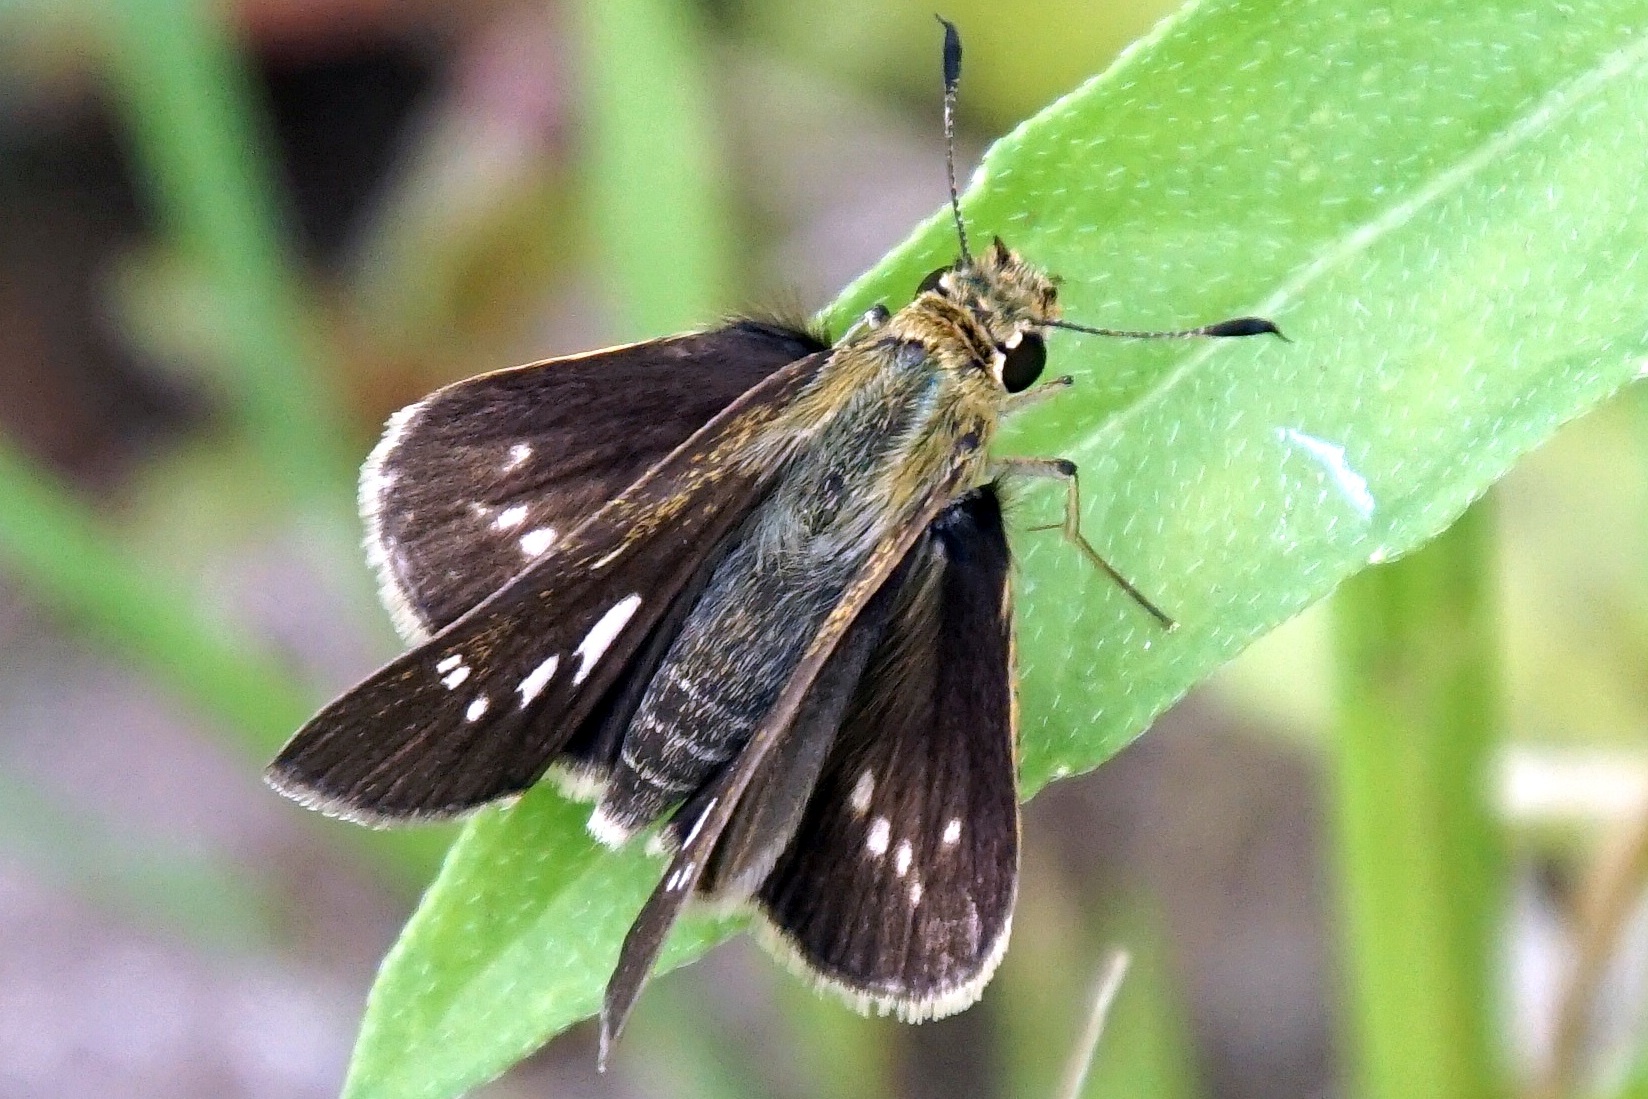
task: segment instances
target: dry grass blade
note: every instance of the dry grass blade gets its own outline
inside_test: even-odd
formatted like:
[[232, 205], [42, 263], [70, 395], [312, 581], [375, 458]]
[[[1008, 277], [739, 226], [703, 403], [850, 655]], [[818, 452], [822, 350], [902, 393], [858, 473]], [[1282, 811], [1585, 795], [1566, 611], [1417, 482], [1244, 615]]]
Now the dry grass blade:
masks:
[[1599, 856], [1585, 884], [1578, 912], [1577, 950], [1557, 1010], [1550, 1061], [1544, 1078], [1531, 1092], [1538, 1099], [1552, 1099], [1580, 1093], [1582, 1087], [1583, 1059], [1598, 991], [1610, 961], [1617, 956], [1621, 936], [1640, 898], [1648, 891], [1648, 805], [1644, 806], [1636, 821]]
[[1110, 1010], [1124, 980], [1131, 960], [1127, 950], [1117, 949], [1110, 954], [1101, 968], [1094, 984], [1090, 1010], [1082, 1033], [1062, 1076], [1056, 1095], [1058, 1099], [1079, 1099], [1105, 1028]]

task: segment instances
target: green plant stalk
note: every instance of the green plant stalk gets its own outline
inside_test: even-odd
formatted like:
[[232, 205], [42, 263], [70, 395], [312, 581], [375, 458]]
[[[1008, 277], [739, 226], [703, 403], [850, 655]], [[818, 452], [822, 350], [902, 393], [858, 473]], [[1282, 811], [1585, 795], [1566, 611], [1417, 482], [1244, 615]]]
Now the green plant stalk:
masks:
[[1107, 967], [1115, 949], [1126, 949], [1133, 957], [1078, 1095], [1097, 1099], [1104, 1096], [1187, 1099], [1200, 1094], [1181, 993], [1167, 958], [1163, 917], [1154, 900], [1140, 893], [1122, 897], [1101, 916], [1085, 910], [1061, 879], [1037, 871], [1028, 858], [1015, 917], [1014, 942], [984, 1003], [1000, 1022], [1006, 1095], [1061, 1096], [1061, 1079], [1079, 1042], [1101, 962]]
[[197, 708], [242, 732], [248, 747], [259, 754], [274, 750], [309, 713], [310, 701], [296, 683], [254, 655], [221, 624], [206, 621], [183, 586], [141, 574], [88, 509], [4, 440], [0, 441], [0, 561], [29, 591], [142, 667], [157, 683], [189, 700]]
[[[183, 586], [142, 573], [84, 506], [4, 440], [0, 441], [0, 564], [33, 595], [67, 616], [163, 687], [233, 732], [246, 754], [260, 766], [311, 713], [314, 700], [284, 672], [276, 668], [226, 624], [210, 620]], [[390, 858], [404, 878], [421, 878], [435, 864], [447, 833], [426, 831], [384, 834], [348, 830], [362, 848]]]
[[1109, 1016], [1131, 963], [1129, 951], [1118, 949], [1109, 955], [1094, 980], [1092, 998], [1079, 1040], [1067, 1059], [1056, 1096], [1060, 1099], [1079, 1099], [1084, 1093], [1105, 1032]]
[[[881, 1018], [867, 1017], [843, 1010], [840, 1001], [777, 967], [769, 967], [770, 979], [775, 986], [776, 1007], [788, 1045], [794, 1050], [799, 1076], [812, 1082], [810, 1099], [858, 1099], [870, 1091], [895, 1092], [897, 1073], [895, 1041], [901, 1036]], [[677, 1018], [690, 1021], [691, 1015], [684, 1013]]]
[[701, 985], [665, 980], [649, 991], [658, 994], [654, 1003], [642, 1003], [631, 1022], [639, 1056], [627, 1071], [640, 1093], [668, 1095], [675, 1099], [751, 1099], [769, 1093], [768, 1081], [762, 1079], [756, 1059], [749, 1056], [750, 1034], [742, 1028], [696, 1026], [702, 1012]]
[[219, 857], [177, 850], [158, 836], [135, 836], [129, 829], [111, 828], [63, 803], [15, 775], [0, 770], [0, 845], [7, 857], [24, 860], [38, 877], [55, 883], [126, 919], [217, 951], [273, 951], [279, 938], [273, 911], [261, 885]]
[[579, 35], [583, 45], [584, 86], [587, 97], [589, 200], [611, 295], [626, 330], [648, 338], [711, 322], [729, 301], [731, 251], [716, 133], [707, 89], [711, 86], [688, 7], [670, 0], [588, 0], [580, 6]]
[[1645, 1053], [1628, 1074], [1624, 1084], [1614, 1095], [1614, 1099], [1648, 1099], [1648, 1053]]
[[342, 403], [328, 380], [336, 374], [282, 242], [290, 226], [277, 199], [265, 122], [253, 102], [250, 74], [211, 6], [200, 0], [117, 0], [97, 10], [119, 104], [158, 216], [185, 251], [196, 257], [215, 292], [201, 307], [222, 310], [234, 369], [227, 372], [239, 410], [275, 480], [299, 503], [336, 511], [352, 494], [354, 460]]
[[1488, 1099], [1504, 1094], [1494, 1037], [1497, 1001], [1492, 965], [1501, 911], [1505, 853], [1490, 811], [1490, 779], [1500, 726], [1492, 510], [1480, 501], [1447, 533], [1403, 562], [1366, 571], [1346, 583], [1333, 603], [1338, 667], [1337, 843], [1347, 970], [1347, 1010], [1355, 1094], [1363, 1099]]

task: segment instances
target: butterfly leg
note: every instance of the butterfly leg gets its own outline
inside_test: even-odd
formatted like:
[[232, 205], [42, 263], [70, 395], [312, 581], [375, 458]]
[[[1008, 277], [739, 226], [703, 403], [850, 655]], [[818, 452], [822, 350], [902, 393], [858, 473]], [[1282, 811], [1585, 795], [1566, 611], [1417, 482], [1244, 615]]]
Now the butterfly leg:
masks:
[[996, 461], [997, 472], [1002, 474], [1063, 480], [1067, 488], [1062, 528], [1065, 539], [1074, 545], [1096, 566], [1112, 579], [1123, 591], [1167, 630], [1175, 629], [1176, 623], [1095, 550], [1082, 533], [1080, 527], [1080, 495], [1077, 466], [1067, 459], [1045, 459], [1010, 457]]
[[1043, 384], [1008, 397], [1002, 407], [1002, 415], [1007, 416], [1037, 405], [1072, 388], [1074, 383], [1073, 377], [1066, 375], [1048, 381]]

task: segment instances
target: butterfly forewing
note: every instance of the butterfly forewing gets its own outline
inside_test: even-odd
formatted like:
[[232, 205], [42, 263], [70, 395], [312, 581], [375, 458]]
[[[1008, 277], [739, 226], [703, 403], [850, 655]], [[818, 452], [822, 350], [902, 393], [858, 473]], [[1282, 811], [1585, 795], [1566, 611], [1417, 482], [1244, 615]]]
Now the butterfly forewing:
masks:
[[807, 648], [773, 704], [741, 752], [708, 787], [663, 878], [642, 909], [627, 934], [604, 999], [602, 1015], [602, 1060], [619, 1033], [672, 927], [689, 900], [697, 894], [721, 844], [752, 788], [763, 781], [775, 759], [783, 762], [785, 738], [806, 715], [810, 696], [843, 644], [851, 644], [853, 625], [868, 608], [873, 609], [879, 594], [954, 495], [966, 467], [959, 460], [943, 478], [928, 487], [923, 500], [903, 527], [889, 531], [860, 567]]
[[367, 548], [386, 601], [403, 636], [419, 642], [457, 619], [538, 559], [745, 392], [784, 365], [826, 348], [804, 330], [745, 320], [722, 328], [499, 371], [453, 384], [396, 414], [361, 473], [361, 508], [368, 525]]
[[[919, 542], [847, 629], [809, 688], [793, 723], [776, 742], [760, 774], [745, 793], [719, 841], [699, 885], [699, 891], [724, 902], [747, 899], [770, 872], [799, 825], [857, 685], [886, 628], [888, 618], [900, 595], [911, 559], [920, 555]], [[710, 787], [680, 807], [665, 834], [671, 848], [678, 850], [692, 830], [715, 788]]]
[[650, 635], [630, 659], [622, 674], [558, 752], [550, 776], [555, 779], [564, 794], [576, 800], [595, 800], [607, 782], [623, 744], [627, 730], [662, 659], [720, 559], [720, 554], [712, 554], [701, 563], [696, 574], [678, 590], [670, 606], [652, 627]]
[[776, 950], [860, 1007], [920, 1020], [950, 1014], [974, 1002], [1005, 947], [1016, 890], [1018, 845], [1011, 623], [1007, 596], [1008, 552], [996, 490], [987, 485], [952, 505], [933, 524], [910, 566], [891, 619], [861, 679], [798, 829], [756, 898]]
[[373, 823], [450, 817], [527, 788], [538, 779], [610, 690], [621, 693], [634, 656], [733, 528], [760, 499], [776, 470], [740, 459], [750, 444], [814, 375], [823, 356], [810, 356], [773, 372], [514, 578], [424, 644], [396, 660], [330, 705], [295, 735], [270, 768], [269, 780], [294, 797], [336, 814]]

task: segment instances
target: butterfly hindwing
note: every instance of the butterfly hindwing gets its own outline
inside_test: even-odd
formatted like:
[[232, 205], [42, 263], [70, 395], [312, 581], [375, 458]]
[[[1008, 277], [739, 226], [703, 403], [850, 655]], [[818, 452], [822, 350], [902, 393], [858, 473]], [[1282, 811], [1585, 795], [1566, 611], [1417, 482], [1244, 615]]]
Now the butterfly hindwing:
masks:
[[719, 329], [615, 348], [503, 370], [452, 384], [397, 413], [362, 471], [359, 503], [368, 528], [366, 548], [397, 626], [407, 640], [421, 642], [502, 587], [749, 389], [786, 364], [827, 348], [803, 330], [744, 320]]
[[[339, 815], [372, 823], [451, 817], [530, 787], [604, 700], [622, 694], [634, 657], [733, 528], [758, 501], [776, 470], [738, 459], [816, 373], [822, 354], [790, 363], [758, 384], [512, 580], [425, 643], [394, 661], [324, 709], [295, 735], [269, 769], [269, 780], [291, 796]], [[659, 515], [670, 516], [668, 527], [655, 528]]]
[[860, 1008], [918, 1020], [951, 1014], [975, 1001], [1005, 948], [1016, 890], [1019, 830], [1015, 770], [1015, 721], [1007, 546], [997, 492], [988, 485], [958, 500], [936, 519], [915, 552], [887, 627], [865, 670], [797, 830], [755, 898], [775, 950]]

